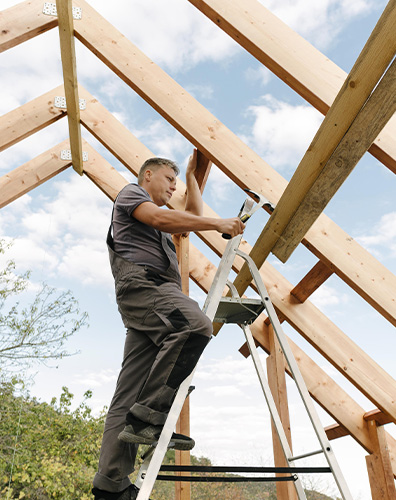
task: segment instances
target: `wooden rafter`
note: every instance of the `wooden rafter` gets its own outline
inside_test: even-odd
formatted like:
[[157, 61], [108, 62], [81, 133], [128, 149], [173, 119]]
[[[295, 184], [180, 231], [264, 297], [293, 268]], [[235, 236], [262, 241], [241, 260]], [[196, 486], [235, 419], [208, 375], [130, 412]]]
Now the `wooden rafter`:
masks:
[[[262, 63], [319, 111], [325, 115], [328, 111], [347, 76], [345, 72], [268, 10], [258, 0], [246, 0], [242, 2], [235, 0], [229, 0], [225, 3], [221, 0], [188, 0], [204, 14]], [[396, 118], [388, 124], [378, 137], [368, 151], [396, 174], [396, 144], [394, 139], [396, 132]]]
[[58, 22], [57, 18], [43, 14], [43, 6], [44, 2], [40, 0], [29, 0], [7, 9], [0, 12], [0, 25], [2, 28], [0, 31], [0, 53], [57, 26]]
[[[306, 233], [364, 154], [385, 123], [386, 123], [396, 110], [396, 61], [391, 66], [339, 144], [319, 175], [293, 213], [272, 251], [281, 261], [285, 262], [303, 238]], [[291, 180], [283, 196], [290, 196], [296, 192], [294, 184]]]
[[62, 85], [54, 89], [19, 107], [0, 117], [0, 152], [38, 131], [53, 123], [66, 115], [66, 110], [55, 107], [54, 102], [55, 96], [64, 96], [64, 87]]
[[69, 130], [71, 154], [73, 167], [76, 172], [82, 175], [83, 171], [83, 161], [80, 120], [80, 114], [78, 90], [76, 62], [74, 36], [72, 8], [72, 0], [56, 0], [59, 28], [59, 33], [63, 73]]
[[201, 193], [203, 193], [209, 174], [211, 169], [212, 163], [201, 151], [197, 151], [197, 163], [196, 176], [198, 184], [200, 188]]
[[60, 154], [61, 150], [69, 147], [69, 141], [65, 141], [1, 177], [0, 178], [0, 209], [5, 206], [66, 169], [71, 165], [70, 161], [60, 160]]

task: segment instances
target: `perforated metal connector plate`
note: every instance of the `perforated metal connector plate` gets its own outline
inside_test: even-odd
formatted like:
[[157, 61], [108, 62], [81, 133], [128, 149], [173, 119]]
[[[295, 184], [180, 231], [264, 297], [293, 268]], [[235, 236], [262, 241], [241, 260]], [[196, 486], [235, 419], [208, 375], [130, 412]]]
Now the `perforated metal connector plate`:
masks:
[[[66, 98], [62, 96], [56, 96], [54, 100], [54, 105], [56, 108], [65, 109], [67, 108], [66, 103]], [[80, 98], [79, 101], [79, 109], [81, 110], [85, 110], [86, 108], [86, 100], [82, 98]]]
[[[54, 16], [57, 16], [57, 12], [56, 3], [46, 2], [45, 1], [43, 8], [43, 14]], [[82, 9], [79, 7], [72, 7], [72, 13], [73, 19], [78, 20], [82, 19]]]
[[[60, 156], [61, 160], [71, 161], [72, 159], [71, 150], [67, 149], [69, 150], [61, 150], [61, 154]], [[88, 152], [84, 152], [84, 150], [82, 153], [83, 161], [88, 161]]]

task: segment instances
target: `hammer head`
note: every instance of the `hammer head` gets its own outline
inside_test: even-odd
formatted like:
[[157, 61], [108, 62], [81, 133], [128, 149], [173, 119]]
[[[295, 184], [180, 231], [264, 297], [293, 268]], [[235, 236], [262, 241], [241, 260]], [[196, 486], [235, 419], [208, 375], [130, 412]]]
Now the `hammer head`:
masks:
[[245, 193], [246, 192], [252, 195], [255, 199], [257, 203], [261, 206], [266, 205], [264, 204], [269, 203], [267, 199], [264, 196], [249, 189], [245, 189]]

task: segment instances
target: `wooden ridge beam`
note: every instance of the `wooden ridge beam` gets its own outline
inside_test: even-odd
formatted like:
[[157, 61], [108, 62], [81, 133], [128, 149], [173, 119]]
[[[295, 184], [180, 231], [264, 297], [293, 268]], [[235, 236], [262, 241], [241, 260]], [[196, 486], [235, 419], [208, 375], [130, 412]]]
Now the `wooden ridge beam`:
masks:
[[69, 142], [68, 140], [61, 143], [33, 159], [18, 167], [12, 171], [0, 177], [0, 209], [26, 193], [63, 171], [71, 165], [71, 162], [65, 161], [60, 159], [60, 150], [69, 148]]
[[76, 172], [82, 175], [83, 171], [83, 162], [80, 119], [80, 115], [77, 76], [74, 35], [72, 8], [72, 0], [56, 0], [59, 28], [61, 55], [68, 120], [70, 141], [70, 145], [73, 167]]
[[299, 283], [292, 289], [290, 293], [301, 302], [305, 302], [309, 296], [321, 286], [334, 272], [321, 261], [319, 260], [315, 265]]
[[[345, 117], [345, 110], [350, 108], [353, 100], [355, 84], [363, 67], [367, 71], [362, 75], [371, 73], [363, 62], [370, 63], [378, 50], [373, 51], [366, 50], [361, 64], [357, 61], [356, 65], [360, 71], [352, 70], [339, 95], [321, 125], [318, 132], [289, 183], [268, 223], [276, 235], [277, 241], [271, 251], [283, 262], [287, 261], [306, 233], [327, 205], [396, 110], [396, 61], [393, 62], [369, 97], [363, 92], [358, 101], [364, 104], [351, 123]], [[396, 49], [396, 34], [392, 53], [387, 55], [393, 59]], [[335, 129], [340, 132], [332, 141], [330, 137]], [[389, 62], [387, 58], [380, 66], [380, 70]], [[396, 8], [394, 8], [394, 20], [396, 23]], [[353, 83], [351, 96], [348, 91]], [[379, 39], [378, 33], [374, 41]], [[336, 141], [339, 142], [333, 150]], [[346, 126], [348, 130], [344, 133]]]
[[55, 122], [66, 115], [66, 110], [54, 106], [54, 96], [64, 96], [64, 87], [62, 85], [54, 89], [11, 111], [0, 117], [0, 152], [38, 131]]
[[[346, 78], [347, 74], [327, 57], [289, 27], [267, 9], [258, 0], [246, 0], [242, 3], [237, 0], [229, 0], [225, 3], [221, 0], [188, 0], [205, 15], [294, 90], [323, 114], [327, 113]], [[396, 174], [396, 144], [394, 140], [396, 132], [396, 116], [384, 129], [369, 149], [370, 153]]]
[[42, 14], [44, 2], [41, 0], [28, 0], [0, 12], [0, 53], [57, 26], [58, 22], [58, 18]]
[[[243, 142], [221, 123], [181, 87], [144, 55], [128, 40], [122, 35], [83, 0], [78, 0], [78, 5], [83, 8], [84, 17], [75, 27], [77, 38], [89, 48], [105, 63], [159, 112], [178, 130], [212, 161], [242, 189], [250, 188], [260, 192], [272, 202], [276, 202], [280, 197], [286, 185], [286, 181]], [[344, 232], [322, 214], [306, 236], [306, 244], [324, 263], [335, 261], [331, 268], [392, 323], [396, 326], [396, 277], [348, 236], [344, 238]], [[333, 240], [330, 253], [327, 238], [328, 233]], [[351, 245], [359, 253], [359, 262], [351, 250]], [[96, 119], [94, 129], [99, 130], [100, 124]], [[375, 286], [376, 282], [381, 283], [381, 287]], [[322, 233], [325, 225], [326, 232]]]

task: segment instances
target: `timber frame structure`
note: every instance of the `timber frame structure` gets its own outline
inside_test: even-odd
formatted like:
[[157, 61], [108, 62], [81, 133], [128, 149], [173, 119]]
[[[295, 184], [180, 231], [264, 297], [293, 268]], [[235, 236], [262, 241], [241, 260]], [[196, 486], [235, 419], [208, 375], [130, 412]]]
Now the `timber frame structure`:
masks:
[[[396, 381], [309, 301], [309, 296], [334, 273], [393, 325], [396, 326], [396, 277], [323, 213], [324, 208], [367, 150], [396, 174], [396, 122], [390, 120], [396, 109], [396, 0], [390, 1], [352, 69], [349, 76], [273, 15], [256, 0], [188, 0], [326, 117], [289, 183], [109, 23], [84, 0], [73, 0], [73, 7], [82, 9], [82, 18], [73, 23], [71, 0], [56, 0], [57, 13], [43, 14], [43, 0], [28, 0], [0, 13], [0, 51], [4, 51], [51, 29], [59, 27], [64, 84], [10, 112], [0, 118], [0, 152], [67, 115], [70, 138], [0, 178], [0, 209], [72, 165], [79, 175], [85, 175], [112, 201], [127, 181], [87, 142], [81, 138], [81, 124], [113, 154], [134, 176], [145, 159], [155, 155], [89, 93], [77, 83], [74, 37], [78, 39], [198, 149], [200, 181], [203, 190], [212, 161], [240, 188], [258, 190], [276, 207], [252, 249], [245, 241], [241, 248], [256, 261], [281, 320], [287, 322], [375, 405], [376, 410], [367, 412], [291, 340], [291, 345], [312, 398], [338, 423], [325, 430], [330, 440], [350, 434], [367, 452], [367, 466], [373, 500], [396, 499], [394, 480], [396, 476], [396, 441], [382, 425], [396, 422]], [[187, 238], [177, 237], [184, 286], [187, 293], [189, 277], [207, 293], [216, 268]], [[287, 405], [281, 397], [285, 368], [278, 356], [272, 330], [266, 317], [262, 315], [251, 327], [257, 343], [270, 355], [268, 366], [270, 381], [283, 409], [282, 414], [287, 427]], [[301, 241], [319, 260], [299, 284], [292, 285], [265, 260], [271, 252], [284, 263]], [[197, 235], [220, 256], [226, 244], [219, 234], [204, 232]], [[180, 181], [168, 208], [184, 210], [185, 185]], [[250, 284], [250, 275], [243, 265], [234, 284], [241, 295]], [[294, 498], [293, 492], [280, 484], [277, 498]], [[188, 486], [179, 484], [176, 498], [189, 499]], [[54, 96], [65, 96], [67, 109], [54, 107]], [[187, 407], [180, 423], [183, 431], [189, 427]], [[71, 150], [68, 161], [60, 158], [60, 150]], [[205, 216], [217, 216], [212, 209], [205, 205]], [[282, 462], [274, 442], [277, 466]], [[85, 98], [86, 108], [80, 111], [79, 101]], [[177, 459], [182, 464], [189, 460], [184, 454]], [[88, 161], [83, 161], [83, 151], [88, 153]], [[246, 345], [240, 351], [247, 356]]]

